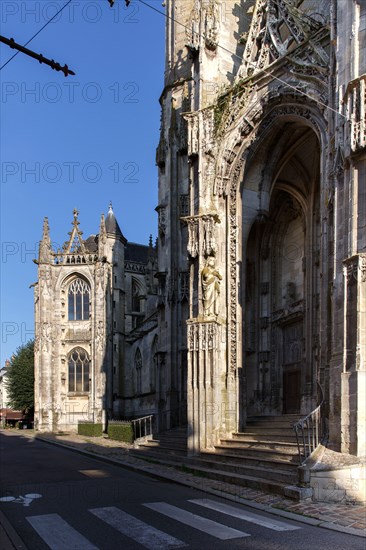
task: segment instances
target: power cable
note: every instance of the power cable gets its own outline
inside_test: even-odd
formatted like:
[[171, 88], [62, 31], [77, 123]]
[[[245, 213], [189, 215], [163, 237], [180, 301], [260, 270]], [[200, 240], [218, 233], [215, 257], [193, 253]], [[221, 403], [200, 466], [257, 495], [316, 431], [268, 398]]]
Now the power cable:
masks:
[[[72, 1], [73, 0], [69, 0], [48, 20], [25, 44], [24, 43], [23, 47], [27, 46], [36, 36], [40, 34], [43, 30], [52, 20], [56, 18], [58, 14], [62, 12]], [[13, 56], [0, 67], [0, 71], [1, 70], [8, 64], [21, 52], [17, 51]]]

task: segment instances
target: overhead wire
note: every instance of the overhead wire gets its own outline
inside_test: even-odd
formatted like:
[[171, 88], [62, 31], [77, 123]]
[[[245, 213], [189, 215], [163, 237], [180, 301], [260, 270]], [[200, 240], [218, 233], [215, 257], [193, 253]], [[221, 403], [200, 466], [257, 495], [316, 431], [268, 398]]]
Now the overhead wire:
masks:
[[[330, 106], [300, 89], [293, 85], [289, 83], [267, 70], [262, 68], [261, 71], [268, 76], [277, 81], [294, 90], [299, 94], [304, 96], [313, 101], [319, 105], [333, 112], [349, 121], [349, 120], [346, 116]], [[186, 29], [191, 32], [192, 32], [192, 29], [174, 17], [153, 6], [144, 0], [136, 0], [140, 3]], [[242, 61], [242, 57], [223, 46], [217, 43], [217, 47], [234, 57], [241, 61]], [[193, 31], [198, 37], [205, 39], [205, 35], [196, 31]], [[247, 59], [248, 64], [256, 68], [256, 64], [248, 60]], [[241, 94], [237, 94], [231, 97], [235, 98]], [[277, 5], [277, 1], [275, 0], [275, 1]], [[306, 16], [309, 18], [311, 16]]]
[[[44, 30], [47, 26], [53, 20], [74, 0], [69, 0], [47, 21], [25, 44], [23, 44], [23, 47], [27, 46], [30, 42]], [[18, 50], [14, 55], [1, 66], [0, 69], [1, 70], [13, 60], [20, 52]]]

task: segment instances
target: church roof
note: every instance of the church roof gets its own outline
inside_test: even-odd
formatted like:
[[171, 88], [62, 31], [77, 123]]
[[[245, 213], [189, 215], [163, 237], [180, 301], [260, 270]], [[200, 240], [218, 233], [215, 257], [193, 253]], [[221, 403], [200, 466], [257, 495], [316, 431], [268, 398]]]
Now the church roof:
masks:
[[98, 250], [98, 235], [91, 235], [84, 241], [84, 245], [87, 251], [93, 253], [97, 252]]
[[124, 237], [120, 228], [117, 221], [113, 211], [112, 205], [110, 202], [109, 209], [105, 222], [105, 224], [106, 232], [123, 238], [124, 240]]
[[135, 243], [127, 242], [125, 248], [125, 261], [136, 262], [138, 263], [147, 264], [149, 259], [149, 251], [150, 247], [148, 246]]

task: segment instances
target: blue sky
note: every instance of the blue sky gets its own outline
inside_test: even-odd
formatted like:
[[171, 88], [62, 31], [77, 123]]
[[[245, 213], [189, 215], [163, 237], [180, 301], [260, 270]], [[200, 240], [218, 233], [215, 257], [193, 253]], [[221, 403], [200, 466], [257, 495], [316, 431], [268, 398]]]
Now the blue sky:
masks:
[[[77, 75], [68, 77], [20, 53], [0, 72], [1, 84], [1, 245], [1, 365], [23, 343], [33, 336], [33, 292], [29, 287], [37, 278], [36, 265], [32, 262], [37, 253], [44, 216], [48, 216], [53, 242], [62, 245], [71, 229], [72, 212], [75, 207], [79, 210], [80, 227], [84, 232], [84, 238], [98, 231], [101, 213], [106, 213], [111, 200], [120, 226], [127, 239], [134, 242], [147, 243], [151, 232], [156, 238], [157, 170], [155, 163], [155, 151], [159, 137], [160, 115], [159, 97], [163, 88], [165, 18], [134, 0], [126, 10], [124, 0], [116, 0], [114, 8], [110, 8], [107, 0], [75, 0], [29, 44], [29, 48], [70, 67]], [[1, 34], [23, 44], [66, 2], [46, 0], [3, 0], [0, 5]], [[1, 66], [16, 52], [0, 44]], [[150, 4], [162, 10], [161, 1], [149, 0]]]

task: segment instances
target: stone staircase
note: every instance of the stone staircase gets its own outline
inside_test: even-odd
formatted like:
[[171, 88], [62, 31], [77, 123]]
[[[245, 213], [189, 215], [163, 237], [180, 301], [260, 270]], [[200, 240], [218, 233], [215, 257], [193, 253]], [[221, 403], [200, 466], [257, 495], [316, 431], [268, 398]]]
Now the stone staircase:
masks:
[[166, 465], [186, 468], [193, 473], [237, 485], [248, 487], [282, 495], [299, 500], [304, 496], [308, 496], [306, 492], [295, 486], [298, 482], [298, 453], [295, 435], [291, 426], [292, 422], [298, 419], [298, 415], [283, 415], [281, 416], [253, 417], [248, 419], [246, 430], [240, 433], [234, 433], [230, 439], [221, 439], [220, 443], [213, 450], [201, 452], [198, 456], [187, 457], [187, 440], [186, 429], [176, 428], [163, 433], [156, 438], [140, 444], [133, 452], [135, 456]]

